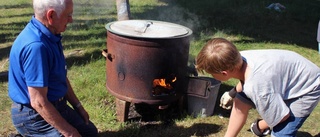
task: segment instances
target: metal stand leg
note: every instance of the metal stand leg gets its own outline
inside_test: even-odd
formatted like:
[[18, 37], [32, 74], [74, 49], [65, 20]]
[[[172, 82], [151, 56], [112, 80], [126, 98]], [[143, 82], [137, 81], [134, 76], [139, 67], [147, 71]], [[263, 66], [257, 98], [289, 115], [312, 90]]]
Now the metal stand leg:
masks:
[[129, 112], [130, 102], [124, 101], [117, 98], [116, 99], [116, 109], [117, 117], [118, 121], [123, 122], [127, 121], [128, 120], [128, 116]]
[[186, 108], [186, 103], [185, 96], [181, 96], [179, 100], [178, 98], [178, 104], [179, 112], [183, 112], [187, 107]]

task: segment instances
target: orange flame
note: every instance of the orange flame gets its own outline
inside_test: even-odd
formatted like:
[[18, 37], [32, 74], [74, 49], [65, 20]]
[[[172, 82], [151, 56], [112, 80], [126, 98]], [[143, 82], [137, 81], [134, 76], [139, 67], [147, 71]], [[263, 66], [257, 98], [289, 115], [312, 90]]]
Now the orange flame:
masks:
[[153, 87], [160, 86], [161, 86], [168, 89], [172, 89], [172, 86], [169, 84], [176, 81], [176, 77], [174, 77], [174, 79], [169, 82], [166, 82], [166, 79], [154, 79], [153, 83]]

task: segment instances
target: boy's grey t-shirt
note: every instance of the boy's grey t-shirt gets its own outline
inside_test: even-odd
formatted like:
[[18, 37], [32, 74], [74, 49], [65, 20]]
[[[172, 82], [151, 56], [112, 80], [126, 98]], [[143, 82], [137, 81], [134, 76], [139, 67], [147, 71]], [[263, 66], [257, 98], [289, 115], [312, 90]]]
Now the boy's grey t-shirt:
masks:
[[[297, 117], [303, 117], [309, 115], [313, 109], [317, 104], [315, 102], [319, 101], [319, 93], [317, 93], [317, 97], [313, 98], [314, 101], [309, 101], [309, 96], [303, 96], [310, 93], [320, 84], [320, 68], [305, 58], [295, 52], [283, 50], [270, 49], [268, 50], [254, 50], [242, 51], [240, 52], [248, 64], [249, 70], [250, 70], [248, 75], [244, 82], [243, 91], [253, 102], [257, 110], [263, 119], [267, 122], [270, 127], [273, 127], [279, 123], [283, 118], [286, 115], [290, 112]], [[290, 110], [288, 107], [290, 102]]]

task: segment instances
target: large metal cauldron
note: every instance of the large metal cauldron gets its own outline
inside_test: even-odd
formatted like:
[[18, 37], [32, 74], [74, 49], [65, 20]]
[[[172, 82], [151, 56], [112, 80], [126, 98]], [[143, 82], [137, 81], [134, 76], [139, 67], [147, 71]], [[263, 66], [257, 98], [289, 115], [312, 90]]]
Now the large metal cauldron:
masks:
[[189, 43], [189, 37], [192, 33], [191, 30], [183, 26], [171, 23], [157, 21], [135, 20], [127, 20], [108, 23], [106, 26], [107, 32], [107, 48], [104, 53], [106, 57], [106, 86], [109, 92], [121, 101], [125, 101], [126, 110], [128, 106], [126, 102], [139, 103], [144, 103], [154, 105], [165, 105], [177, 100], [187, 91], [188, 80], [187, 67], [190, 41]]

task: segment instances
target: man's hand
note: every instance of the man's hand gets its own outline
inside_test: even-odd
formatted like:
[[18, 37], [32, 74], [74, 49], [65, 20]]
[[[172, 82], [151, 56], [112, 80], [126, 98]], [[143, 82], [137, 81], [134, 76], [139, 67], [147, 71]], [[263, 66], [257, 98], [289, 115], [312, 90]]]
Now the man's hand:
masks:
[[89, 116], [87, 112], [83, 107], [84, 106], [80, 106], [77, 110], [78, 112], [81, 116], [87, 125], [89, 124]]
[[46, 87], [28, 87], [28, 89], [30, 97], [31, 106], [42, 116], [44, 120], [58, 130], [63, 136], [68, 137], [81, 137], [81, 136], [78, 131], [63, 118], [55, 107], [49, 102], [47, 98], [48, 88]]
[[77, 130], [78, 129], [73, 128], [73, 130], [71, 132], [67, 133], [60, 133], [63, 134], [64, 137], [81, 137], [81, 136]]
[[229, 95], [229, 91], [227, 92], [225, 92], [220, 99], [220, 107], [224, 108], [225, 109], [230, 110], [232, 107], [233, 102], [233, 98]]

